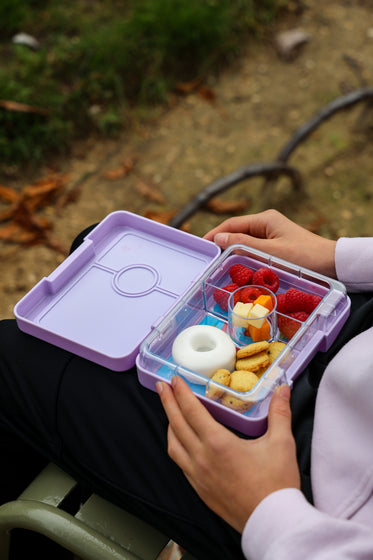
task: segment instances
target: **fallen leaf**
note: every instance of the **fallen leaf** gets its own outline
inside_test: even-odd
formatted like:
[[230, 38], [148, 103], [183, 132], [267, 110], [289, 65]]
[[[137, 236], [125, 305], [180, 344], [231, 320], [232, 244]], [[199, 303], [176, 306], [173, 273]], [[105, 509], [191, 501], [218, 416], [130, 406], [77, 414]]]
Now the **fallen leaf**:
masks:
[[[158, 212], [150, 211], [146, 211], [144, 215], [145, 217], [158, 222], [168, 225], [173, 217], [177, 214], [177, 211]], [[189, 222], [184, 222], [179, 229], [189, 233], [191, 232], [191, 227]]]
[[231, 214], [241, 212], [248, 209], [247, 208], [251, 205], [250, 201], [245, 199], [237, 200], [224, 200], [217, 197], [214, 197], [207, 202], [205, 206], [212, 212], [216, 214]]
[[201, 78], [198, 77], [188, 82], [180, 82], [176, 84], [175, 89], [178, 93], [185, 94], [191, 93], [197, 89], [201, 82]]
[[42, 108], [21, 103], [9, 100], [0, 100], [0, 107], [9, 111], [19, 112], [32, 113], [38, 114], [45, 115], [49, 114], [49, 110], [45, 108]]
[[105, 177], [111, 180], [116, 180], [122, 178], [131, 172], [133, 169], [137, 158], [134, 156], [129, 156], [123, 161], [119, 167], [108, 171], [104, 173]]
[[0, 185], [0, 199], [4, 201], [4, 202], [11, 203], [16, 201], [18, 197], [18, 194], [16, 190], [10, 187], [8, 187]]
[[53, 175], [48, 177], [41, 179], [30, 185], [27, 185], [18, 191], [9, 187], [0, 187], [0, 197], [9, 204], [9, 208], [0, 213], [0, 222], [8, 222], [0, 228], [0, 239], [7, 242], [28, 245], [43, 244], [51, 248], [64, 254], [68, 252], [57, 239], [53, 239], [50, 234], [53, 228], [52, 222], [37, 212], [43, 208], [49, 206], [56, 201], [63, 191], [68, 177], [64, 175]]
[[150, 219], [164, 224], [168, 224], [172, 218], [176, 215], [177, 211], [156, 212], [150, 210], [145, 212], [145, 217]]
[[151, 201], [161, 204], [163, 204], [165, 201], [163, 194], [158, 190], [156, 186], [148, 184], [140, 179], [136, 184], [135, 188], [143, 197]]
[[202, 86], [198, 88], [198, 95], [207, 101], [215, 101], [216, 99], [216, 95], [213, 89], [207, 86]]

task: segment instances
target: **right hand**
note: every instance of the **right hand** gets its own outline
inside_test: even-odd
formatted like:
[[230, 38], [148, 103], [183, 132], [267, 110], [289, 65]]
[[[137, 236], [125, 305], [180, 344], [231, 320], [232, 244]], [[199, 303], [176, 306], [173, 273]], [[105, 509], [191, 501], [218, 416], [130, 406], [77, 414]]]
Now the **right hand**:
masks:
[[336, 241], [330, 240], [317, 235], [294, 223], [276, 210], [267, 210], [257, 214], [229, 218], [205, 235], [204, 238], [213, 241], [223, 249], [233, 244], [244, 244], [293, 263], [331, 277], [336, 278], [335, 263], [335, 251]]

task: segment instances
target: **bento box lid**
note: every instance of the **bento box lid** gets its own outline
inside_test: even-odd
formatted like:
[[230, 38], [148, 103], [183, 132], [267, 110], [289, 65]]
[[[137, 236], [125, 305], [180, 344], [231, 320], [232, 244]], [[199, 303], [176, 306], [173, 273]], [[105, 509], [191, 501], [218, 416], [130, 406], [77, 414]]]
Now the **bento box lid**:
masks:
[[191, 286], [220, 255], [220, 249], [213, 243], [199, 237], [126, 211], [117, 211], [110, 214], [87, 235], [81, 245], [47, 277], [42, 278], [15, 306], [14, 312], [19, 328], [32, 335], [115, 371], [124, 371], [134, 366], [140, 345], [162, 318]]

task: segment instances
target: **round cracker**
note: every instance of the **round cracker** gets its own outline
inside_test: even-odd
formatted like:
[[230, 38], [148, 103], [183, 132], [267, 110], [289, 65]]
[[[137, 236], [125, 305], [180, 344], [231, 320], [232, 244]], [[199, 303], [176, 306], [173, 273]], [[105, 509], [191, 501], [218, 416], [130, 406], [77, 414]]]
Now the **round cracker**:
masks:
[[266, 351], [262, 351], [262, 352], [246, 358], [236, 360], [236, 370], [247, 370], [253, 372], [255, 372], [260, 369], [269, 365], [270, 361], [269, 357]]
[[286, 344], [282, 342], [278, 341], [273, 341], [269, 343], [269, 347], [267, 351], [270, 361], [270, 363], [272, 363], [282, 351], [286, 346]]
[[244, 370], [237, 370], [231, 373], [230, 380], [230, 387], [234, 390], [241, 392], [246, 392], [251, 390], [258, 381], [258, 378], [256, 374], [250, 371]]
[[[211, 378], [211, 380], [215, 381], [220, 384], [225, 386], [229, 386], [231, 373], [228, 369], [220, 369], [215, 372]], [[209, 383], [206, 388], [206, 396], [213, 400], [217, 400], [224, 394], [224, 390], [214, 384]]]
[[255, 342], [248, 345], [238, 350], [236, 355], [238, 359], [245, 358], [259, 353], [263, 351], [268, 350], [269, 346], [269, 342], [267, 341], [258, 341], [260, 342]]

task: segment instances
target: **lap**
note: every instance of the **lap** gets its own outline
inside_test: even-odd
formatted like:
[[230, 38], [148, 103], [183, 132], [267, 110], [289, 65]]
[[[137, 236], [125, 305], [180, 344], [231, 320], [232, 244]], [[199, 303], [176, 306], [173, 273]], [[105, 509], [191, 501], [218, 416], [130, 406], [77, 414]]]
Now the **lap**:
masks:
[[157, 394], [139, 385], [135, 369], [120, 373], [114, 372], [20, 332], [14, 320], [0, 322], [0, 424], [43, 455], [49, 461], [53, 461], [71, 474], [81, 483], [102, 496], [143, 518], [194, 553], [202, 550], [204, 557], [211, 555], [217, 558], [242, 558], [239, 535], [206, 507], [191, 487], [180, 470], [167, 455], [167, 420]]
[[[242, 557], [239, 535], [206, 507], [195, 493], [180, 470], [169, 458], [167, 452], [167, 420], [157, 395], [139, 384], [135, 369], [120, 373], [111, 371], [21, 332], [13, 319], [0, 322], [0, 425], [19, 437], [48, 460], [55, 462], [92, 490], [143, 518], [197, 555], [197, 551], [203, 551], [203, 557], [232, 559]], [[327, 353], [319, 353], [294, 385], [292, 397], [293, 425], [302, 477], [302, 488], [311, 502], [312, 496], [309, 475], [310, 453], [314, 406], [319, 381], [328, 362], [343, 344], [360, 330], [370, 326], [373, 302], [369, 295], [354, 297], [351, 317], [333, 346]]]

